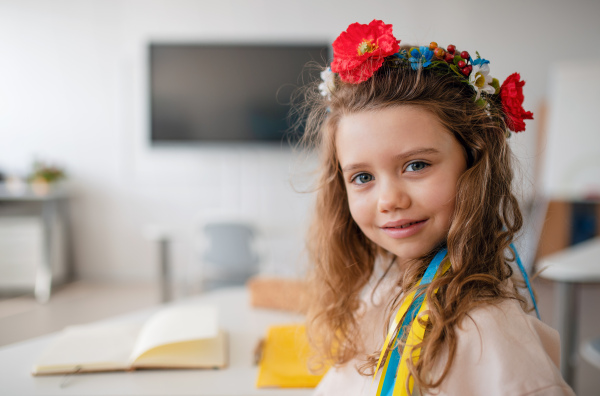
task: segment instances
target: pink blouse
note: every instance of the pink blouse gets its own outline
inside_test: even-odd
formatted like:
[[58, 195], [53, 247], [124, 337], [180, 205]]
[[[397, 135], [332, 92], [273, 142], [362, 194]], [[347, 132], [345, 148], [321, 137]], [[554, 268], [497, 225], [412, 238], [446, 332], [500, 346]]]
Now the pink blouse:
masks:
[[[496, 305], [488, 305], [479, 307], [470, 312], [457, 329], [457, 349], [451, 368], [439, 389], [422, 394], [415, 388], [415, 395], [465, 396], [472, 395], [500, 396], [575, 395], [570, 387], [564, 382], [558, 369], [560, 357], [558, 332], [534, 317], [523, 312], [518, 302], [513, 300], [506, 300]], [[381, 349], [384, 338], [382, 329], [385, 319], [387, 296], [399, 292], [394, 286], [390, 287], [391, 281], [385, 281], [373, 291], [374, 283], [368, 287], [363, 299], [365, 305], [359, 314], [363, 338], [364, 350], [370, 353]], [[356, 368], [364, 362], [359, 356], [342, 367], [330, 369], [315, 390], [315, 396], [376, 395], [380, 372], [375, 379], [360, 375]], [[437, 378], [442, 371], [447, 360], [447, 353], [443, 353], [433, 371], [431, 378]], [[388, 273], [387, 279], [396, 278]]]

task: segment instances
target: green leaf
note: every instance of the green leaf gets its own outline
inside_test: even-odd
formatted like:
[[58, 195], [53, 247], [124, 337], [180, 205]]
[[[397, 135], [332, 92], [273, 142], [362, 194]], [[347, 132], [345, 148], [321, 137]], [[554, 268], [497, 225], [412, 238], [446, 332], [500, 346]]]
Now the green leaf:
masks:
[[500, 89], [499, 80], [495, 78], [493, 78], [491, 83], [490, 84], [491, 86], [495, 88], [495, 94], [498, 94]]
[[478, 51], [476, 51], [476, 53], [477, 59], [481, 59], [481, 57]]
[[460, 60], [464, 61], [464, 59], [459, 55], [455, 55], [454, 58], [454, 64], [457, 65]]
[[476, 102], [475, 100], [475, 104], [481, 107], [485, 107], [487, 103], [483, 98], [479, 98]]
[[449, 66], [454, 72], [460, 76], [462, 76], [462, 74], [460, 72], [459, 68], [455, 65], [450, 64]]

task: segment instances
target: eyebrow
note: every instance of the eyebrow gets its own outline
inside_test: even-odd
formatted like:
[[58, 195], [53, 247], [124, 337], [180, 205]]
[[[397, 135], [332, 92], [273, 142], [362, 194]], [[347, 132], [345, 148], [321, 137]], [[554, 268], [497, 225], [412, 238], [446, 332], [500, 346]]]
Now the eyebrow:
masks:
[[[441, 152], [434, 148], [420, 148], [414, 150], [408, 151], [394, 156], [394, 159], [399, 161], [410, 157], [418, 155], [431, 154], [438, 154]], [[367, 167], [369, 164], [362, 162], [364, 163], [358, 163], [350, 164], [342, 168], [343, 173], [349, 172], [357, 169]]]

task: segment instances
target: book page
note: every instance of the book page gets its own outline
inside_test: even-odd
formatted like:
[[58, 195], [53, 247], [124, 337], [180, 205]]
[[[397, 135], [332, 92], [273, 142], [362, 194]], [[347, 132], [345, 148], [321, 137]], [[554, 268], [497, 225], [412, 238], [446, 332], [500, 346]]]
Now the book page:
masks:
[[175, 306], [164, 309], [154, 315], [144, 324], [130, 358], [131, 363], [144, 353], [158, 346], [172, 344], [189, 341], [215, 338], [219, 333], [217, 308], [213, 306]]
[[173, 343], [156, 347], [140, 355], [132, 365], [135, 368], [194, 368], [217, 369], [226, 367], [228, 362], [227, 337], [225, 332], [221, 330], [218, 336], [214, 338], [195, 340]]
[[105, 370], [124, 370], [130, 367], [129, 357], [134, 347], [136, 339], [141, 329], [141, 325], [125, 323], [73, 326], [65, 328], [42, 354], [33, 367], [33, 374], [45, 374], [63, 372]]

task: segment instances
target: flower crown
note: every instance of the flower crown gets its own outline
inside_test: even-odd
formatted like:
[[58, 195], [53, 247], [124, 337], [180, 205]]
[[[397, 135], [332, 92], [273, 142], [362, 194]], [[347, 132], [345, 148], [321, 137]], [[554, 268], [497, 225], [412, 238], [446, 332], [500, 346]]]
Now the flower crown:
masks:
[[322, 95], [329, 98], [335, 87], [335, 72], [341, 81], [352, 84], [358, 84], [368, 80], [385, 63], [393, 67], [410, 66], [414, 71], [423, 68], [434, 69], [455, 74], [459, 80], [471, 86], [474, 91], [474, 102], [489, 109], [488, 99], [499, 96], [506, 124], [510, 131], [520, 132], [525, 130], [525, 119], [533, 119], [533, 113], [523, 109], [522, 105], [524, 100], [523, 89], [525, 82], [520, 80], [520, 73], [513, 73], [500, 85], [498, 80], [489, 75], [489, 61], [480, 57], [478, 51], [474, 60], [467, 51], [458, 51], [454, 45], [448, 45], [446, 49], [439, 47], [436, 42], [431, 42], [429, 46], [414, 47], [409, 50], [400, 49], [399, 41], [392, 35], [392, 24], [385, 24], [379, 20], [374, 20], [367, 25], [356, 23], [351, 24], [333, 43], [334, 57], [330, 67], [321, 73], [322, 82], [319, 86]]

